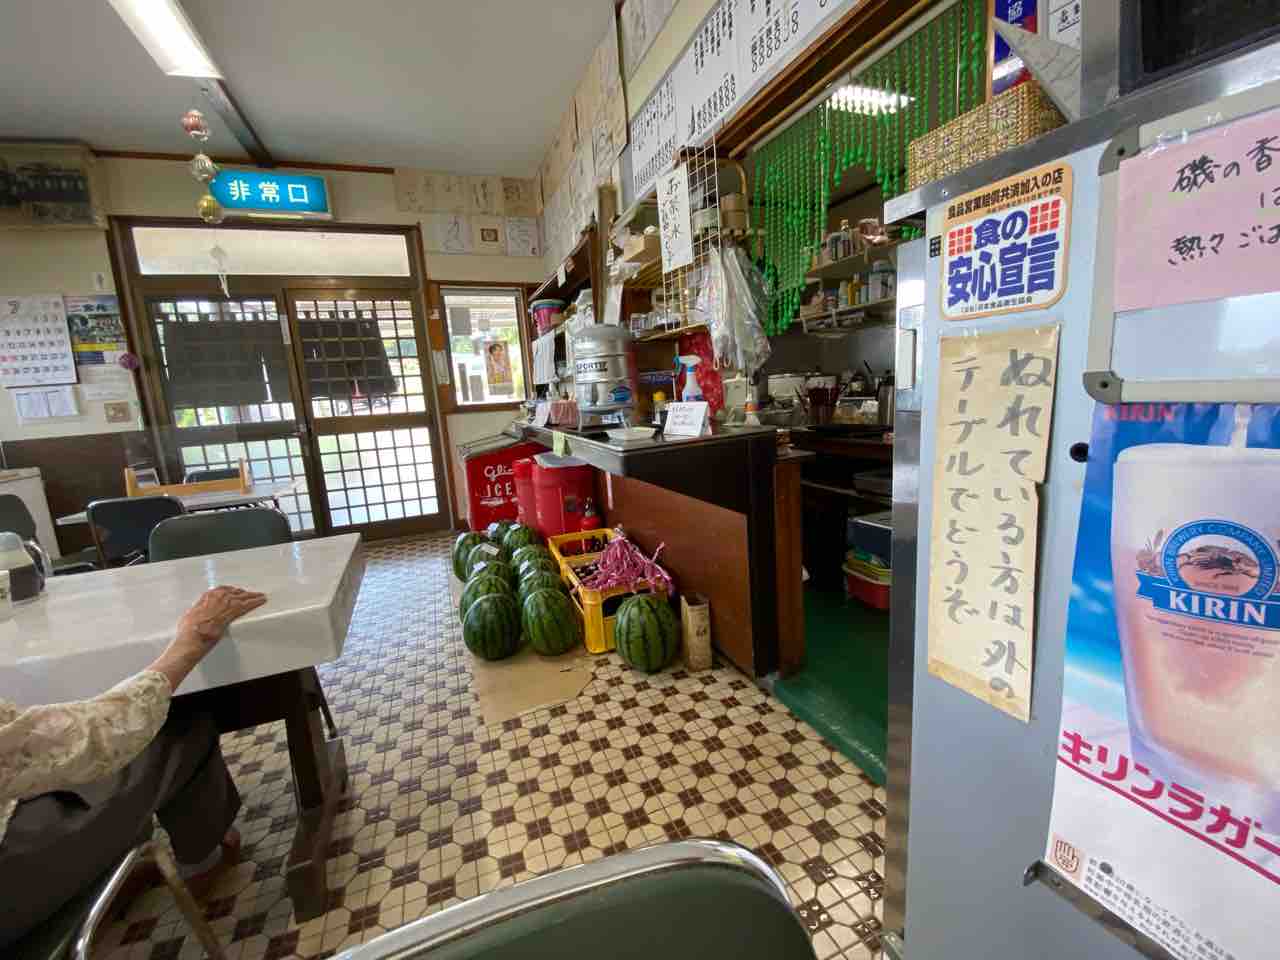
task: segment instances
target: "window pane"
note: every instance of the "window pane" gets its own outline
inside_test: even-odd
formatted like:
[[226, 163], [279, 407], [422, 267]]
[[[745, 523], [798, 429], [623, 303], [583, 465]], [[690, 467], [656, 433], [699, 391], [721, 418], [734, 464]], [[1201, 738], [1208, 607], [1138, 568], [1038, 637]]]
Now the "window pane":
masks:
[[[520, 297], [515, 291], [477, 290], [454, 288], [443, 290], [448, 330], [455, 398], [459, 404], [486, 404], [522, 401], [526, 399], [523, 356], [520, 335]], [[420, 392], [420, 379], [410, 376], [411, 393]], [[406, 374], [417, 372], [416, 363], [406, 360], [403, 367]]]
[[[329, 276], [372, 276], [405, 277], [410, 275], [407, 243], [403, 235], [285, 230], [224, 229], [216, 231], [216, 244], [226, 250], [225, 271], [232, 275]], [[215, 246], [215, 230], [201, 227], [134, 227], [133, 232], [141, 275], [216, 275], [220, 269], [208, 252]]]

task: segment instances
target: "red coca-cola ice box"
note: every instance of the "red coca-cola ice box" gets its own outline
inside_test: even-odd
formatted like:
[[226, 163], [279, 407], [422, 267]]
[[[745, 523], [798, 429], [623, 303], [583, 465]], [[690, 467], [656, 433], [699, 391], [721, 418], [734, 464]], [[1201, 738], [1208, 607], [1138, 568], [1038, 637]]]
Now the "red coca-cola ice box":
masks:
[[495, 436], [459, 445], [459, 453], [463, 462], [469, 525], [472, 530], [482, 531], [491, 523], [501, 520], [516, 521], [518, 512], [518, 501], [512, 464], [517, 460], [533, 456], [546, 450], [545, 446], [534, 442], [517, 441], [505, 436]]

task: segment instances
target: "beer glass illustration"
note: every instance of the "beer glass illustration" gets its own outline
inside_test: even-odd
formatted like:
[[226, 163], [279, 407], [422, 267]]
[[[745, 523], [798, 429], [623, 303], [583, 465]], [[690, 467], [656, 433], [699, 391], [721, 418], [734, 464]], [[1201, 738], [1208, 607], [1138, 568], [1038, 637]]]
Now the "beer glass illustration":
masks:
[[1280, 825], [1280, 595], [1277, 591], [1277, 557], [1280, 552], [1280, 503], [1272, 493], [1280, 476], [1280, 450], [1247, 448], [1239, 418], [1231, 445], [1222, 446], [1163, 443], [1129, 447], [1117, 457], [1114, 475], [1111, 552], [1116, 622], [1122, 651], [1128, 719], [1134, 757], [1167, 783], [1174, 780], [1237, 813]]

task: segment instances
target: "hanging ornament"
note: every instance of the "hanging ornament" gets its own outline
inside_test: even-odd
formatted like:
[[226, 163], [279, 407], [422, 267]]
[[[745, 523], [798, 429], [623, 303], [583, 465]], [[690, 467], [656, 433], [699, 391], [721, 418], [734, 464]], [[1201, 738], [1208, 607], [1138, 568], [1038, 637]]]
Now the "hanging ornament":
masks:
[[126, 370], [133, 372], [139, 370], [142, 366], [140, 358], [134, 353], [126, 351], [120, 354], [116, 361], [117, 365]]
[[181, 123], [187, 134], [197, 141], [204, 142], [209, 139], [210, 133], [206, 119], [201, 111], [197, 109], [190, 109], [183, 115]]
[[215, 245], [208, 251], [217, 268], [216, 273], [224, 296], [230, 298], [230, 294], [228, 286], [228, 272], [226, 268], [226, 261], [228, 256], [227, 251], [215, 242]]
[[198, 182], [206, 184], [212, 181], [219, 173], [219, 167], [205, 153], [198, 153], [191, 161], [189, 167], [191, 174]]
[[197, 212], [201, 219], [208, 224], [215, 225], [221, 223], [224, 218], [224, 211], [216, 199], [212, 194], [206, 192], [197, 203]]

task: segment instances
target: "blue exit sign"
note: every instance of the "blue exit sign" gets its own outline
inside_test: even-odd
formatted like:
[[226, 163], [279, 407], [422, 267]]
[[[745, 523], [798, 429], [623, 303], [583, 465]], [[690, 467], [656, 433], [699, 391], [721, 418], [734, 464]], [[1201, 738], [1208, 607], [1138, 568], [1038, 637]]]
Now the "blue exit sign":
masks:
[[327, 184], [323, 177], [312, 175], [225, 169], [209, 184], [212, 194], [227, 212], [261, 216], [276, 216], [333, 219]]

